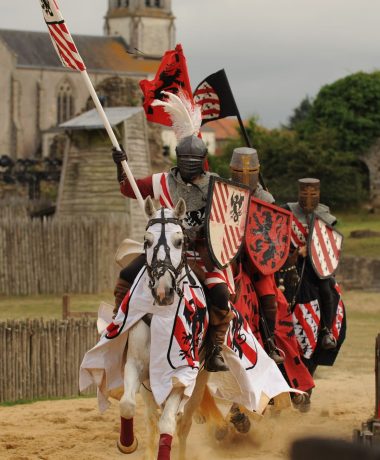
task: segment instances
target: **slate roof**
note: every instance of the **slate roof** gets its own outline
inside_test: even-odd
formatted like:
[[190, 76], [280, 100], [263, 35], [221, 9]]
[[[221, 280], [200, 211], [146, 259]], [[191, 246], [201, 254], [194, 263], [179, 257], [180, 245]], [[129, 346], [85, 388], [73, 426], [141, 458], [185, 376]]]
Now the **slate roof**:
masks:
[[[89, 71], [113, 71], [136, 74], [148, 74], [155, 73], [159, 65], [159, 60], [138, 58], [127, 53], [128, 46], [122, 37], [87, 36], [85, 35], [73, 35], [74, 41]], [[34, 32], [18, 30], [8, 30], [0, 29], [0, 39], [4, 42], [11, 52], [17, 55], [17, 67], [44, 68], [44, 69], [55, 68], [63, 69], [62, 65], [54, 49], [48, 32]]]
[[[96, 109], [92, 109], [59, 125], [60, 128], [65, 129], [79, 129], [92, 130], [105, 128], [104, 127], [103, 123]], [[123, 121], [138, 113], [143, 111], [142, 107], [112, 107], [108, 108], [103, 108], [112, 127], [116, 126]]]

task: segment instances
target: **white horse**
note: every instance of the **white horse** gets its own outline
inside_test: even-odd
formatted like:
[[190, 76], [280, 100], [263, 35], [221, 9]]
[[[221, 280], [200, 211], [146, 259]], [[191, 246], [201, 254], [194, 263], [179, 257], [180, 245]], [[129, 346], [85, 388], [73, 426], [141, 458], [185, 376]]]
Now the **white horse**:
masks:
[[[200, 370], [199, 351], [205, 335], [208, 320], [205, 296], [201, 285], [186, 261], [185, 237], [181, 223], [186, 211], [185, 203], [181, 198], [174, 211], [162, 208], [156, 211], [150, 198], [146, 198], [145, 210], [149, 220], [144, 239], [146, 262], [120, 307], [117, 317], [107, 327], [97, 345], [87, 352], [81, 365], [80, 384], [81, 391], [93, 383], [97, 383], [99, 407], [103, 412], [108, 406], [108, 397], [124, 385], [124, 390], [120, 402], [121, 427], [118, 447], [121, 452], [128, 454], [137, 450], [137, 440], [133, 431], [133, 419], [136, 407], [136, 393], [140, 391], [146, 403], [148, 441], [145, 456], [147, 460], [154, 459], [157, 448], [155, 441], [157, 431], [160, 435], [157, 460], [169, 460], [173, 435], [178, 432], [180, 460], [185, 458], [186, 439], [190, 429], [194, 412], [202, 402], [203, 417], [216, 428], [218, 438], [225, 434], [226, 424], [206, 387], [208, 373]], [[230, 370], [217, 384], [219, 397], [246, 407], [250, 411], [263, 412], [270, 399], [276, 402], [284, 398], [290, 404], [289, 391], [295, 391], [289, 387], [275, 363], [268, 356], [257, 341], [242, 316], [236, 311], [224, 352]], [[249, 427], [245, 425], [241, 427], [245, 432]], [[125, 361], [124, 374], [121, 368]]]
[[[156, 451], [156, 433], [159, 432], [158, 460], [169, 460], [172, 440], [177, 427], [179, 442], [180, 459], [185, 459], [186, 439], [192, 423], [192, 416], [202, 399], [207, 381], [207, 372], [203, 371], [198, 373], [199, 365], [198, 348], [203, 337], [195, 333], [184, 342], [190, 344], [187, 350], [179, 349], [185, 368], [190, 366], [191, 376], [188, 380], [181, 378], [181, 366], [177, 367], [178, 373], [173, 369], [172, 388], [161, 407], [161, 416], [150, 388], [150, 372], [152, 368], [151, 337], [151, 328], [145, 316], [129, 329], [127, 353], [124, 374], [124, 393], [120, 401], [121, 429], [118, 447], [122, 453], [131, 453], [137, 449], [137, 440], [133, 432], [133, 419], [136, 407], [136, 393], [140, 390], [146, 404], [147, 428], [147, 449], [145, 453], [145, 459], [153, 459]], [[185, 238], [181, 223], [186, 211], [186, 204], [181, 198], [173, 212], [162, 208], [156, 211], [149, 196], [145, 203], [145, 211], [149, 219], [144, 239], [146, 258], [146, 277], [156, 306], [171, 310], [174, 325], [182, 302], [187, 302], [185, 289], [197, 289], [197, 299], [203, 304], [204, 312], [199, 316], [196, 305], [193, 314], [199, 318], [203, 315], [207, 315], [206, 303], [201, 285], [189, 268], [185, 259]], [[193, 324], [187, 323], [195, 331], [202, 327], [201, 322], [193, 323], [197, 320], [192, 318]], [[184, 409], [180, 416], [181, 406], [185, 401]], [[173, 326], [173, 335], [171, 340], [175, 340]]]

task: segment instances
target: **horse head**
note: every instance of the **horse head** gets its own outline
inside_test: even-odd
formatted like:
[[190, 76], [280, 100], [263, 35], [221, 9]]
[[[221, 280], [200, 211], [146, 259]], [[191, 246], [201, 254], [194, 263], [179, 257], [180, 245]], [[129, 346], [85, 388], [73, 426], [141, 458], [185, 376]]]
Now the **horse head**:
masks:
[[145, 200], [145, 213], [149, 219], [144, 238], [144, 245], [146, 256], [147, 271], [149, 278], [149, 286], [156, 303], [161, 306], [170, 305], [174, 302], [175, 293], [178, 292], [178, 281], [183, 269], [185, 265], [185, 251], [184, 244], [185, 236], [181, 222], [185, 215], [186, 211], [186, 205], [183, 199], [181, 198], [174, 210], [163, 208], [156, 210], [150, 197]]

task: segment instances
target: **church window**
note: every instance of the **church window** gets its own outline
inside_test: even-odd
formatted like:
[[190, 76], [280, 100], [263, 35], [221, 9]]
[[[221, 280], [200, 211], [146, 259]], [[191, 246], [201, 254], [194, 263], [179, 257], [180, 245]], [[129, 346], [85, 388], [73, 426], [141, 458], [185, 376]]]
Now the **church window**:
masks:
[[74, 104], [73, 91], [71, 86], [69, 82], [65, 81], [59, 87], [57, 98], [57, 123], [59, 124], [69, 119], [73, 116], [74, 112]]

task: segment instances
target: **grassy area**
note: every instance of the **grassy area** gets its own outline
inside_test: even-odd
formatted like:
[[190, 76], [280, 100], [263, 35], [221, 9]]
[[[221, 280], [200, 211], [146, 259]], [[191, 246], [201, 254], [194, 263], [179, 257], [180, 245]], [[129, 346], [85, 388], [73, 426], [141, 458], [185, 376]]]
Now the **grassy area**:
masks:
[[377, 214], [371, 214], [363, 212], [357, 212], [359, 213], [337, 214], [338, 222], [337, 228], [345, 237], [343, 245], [343, 250], [345, 255], [351, 255], [375, 258], [380, 258], [380, 237], [366, 238], [353, 238], [349, 236], [352, 231], [357, 230], [371, 230], [376, 232], [380, 232], [380, 216]]
[[[13, 319], [38, 318], [42, 317], [46, 319], [58, 319], [62, 318], [62, 297], [54, 295], [40, 295], [38, 296], [0, 296], [0, 320]], [[107, 302], [113, 305], [113, 296], [111, 292], [94, 295], [74, 294], [70, 295], [70, 310], [79, 312], [88, 311], [96, 312], [101, 301]]]

